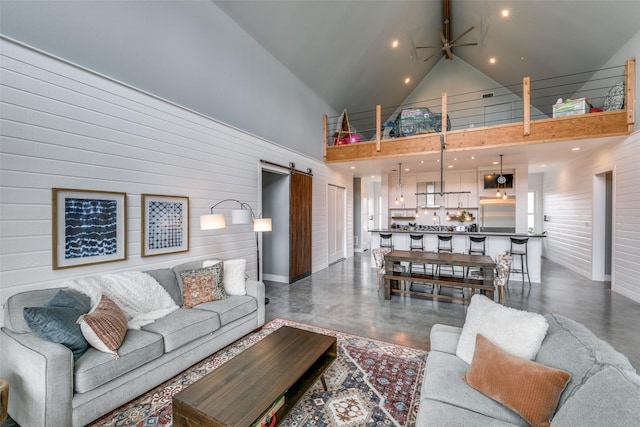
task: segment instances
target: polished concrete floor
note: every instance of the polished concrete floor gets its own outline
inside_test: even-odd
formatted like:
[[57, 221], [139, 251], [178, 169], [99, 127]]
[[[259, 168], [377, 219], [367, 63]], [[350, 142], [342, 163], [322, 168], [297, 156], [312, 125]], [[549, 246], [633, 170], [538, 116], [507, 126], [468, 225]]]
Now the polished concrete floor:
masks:
[[[404, 296], [394, 295], [391, 300], [384, 300], [382, 291], [378, 291], [376, 270], [370, 261], [369, 251], [334, 264], [291, 285], [266, 281], [266, 294], [270, 301], [266, 308], [267, 321], [278, 317], [422, 349], [429, 349], [429, 335], [431, 326], [437, 323], [462, 326], [465, 319], [467, 304]], [[542, 284], [533, 283], [530, 287], [512, 279], [507, 290], [506, 305], [511, 307], [543, 314], [553, 312], [569, 317], [581, 323], [628, 357], [635, 368], [640, 371], [640, 304], [611, 291], [608, 283], [591, 281], [551, 261], [543, 259]]]

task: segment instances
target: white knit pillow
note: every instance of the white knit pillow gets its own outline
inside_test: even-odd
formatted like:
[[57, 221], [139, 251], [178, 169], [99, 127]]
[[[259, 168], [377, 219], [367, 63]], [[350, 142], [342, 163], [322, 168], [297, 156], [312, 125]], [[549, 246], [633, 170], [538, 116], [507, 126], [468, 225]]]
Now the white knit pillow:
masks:
[[224, 261], [224, 270], [223, 281], [225, 289], [228, 295], [246, 295], [246, 278], [245, 274], [246, 266], [246, 259], [234, 259]]
[[515, 309], [498, 304], [483, 295], [475, 294], [472, 298], [468, 308], [466, 318], [457, 347], [456, 355], [470, 365], [475, 351], [476, 336], [479, 332], [505, 352], [530, 360], [534, 359], [541, 345], [549, 326], [543, 315]]

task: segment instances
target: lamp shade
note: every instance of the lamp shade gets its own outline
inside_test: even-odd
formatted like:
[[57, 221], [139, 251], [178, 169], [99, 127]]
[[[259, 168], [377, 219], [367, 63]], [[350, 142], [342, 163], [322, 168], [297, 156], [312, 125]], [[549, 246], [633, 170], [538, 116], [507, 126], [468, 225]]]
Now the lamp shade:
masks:
[[254, 231], [257, 232], [265, 232], [272, 231], [272, 222], [271, 218], [256, 218], [253, 223], [254, 225]]
[[251, 224], [252, 218], [251, 211], [247, 209], [237, 209], [232, 211], [232, 224], [236, 225], [245, 224]]
[[206, 230], [226, 228], [226, 224], [225, 219], [223, 214], [210, 214], [206, 215], [200, 215], [200, 230]]

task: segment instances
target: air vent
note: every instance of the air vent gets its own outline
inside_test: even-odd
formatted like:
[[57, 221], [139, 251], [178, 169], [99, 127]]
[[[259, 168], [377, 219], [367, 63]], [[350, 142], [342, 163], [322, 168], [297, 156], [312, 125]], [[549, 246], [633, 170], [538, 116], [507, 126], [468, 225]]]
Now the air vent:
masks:
[[482, 99], [485, 99], [494, 97], [494, 93], [492, 92], [490, 93], [486, 93], [482, 94]]

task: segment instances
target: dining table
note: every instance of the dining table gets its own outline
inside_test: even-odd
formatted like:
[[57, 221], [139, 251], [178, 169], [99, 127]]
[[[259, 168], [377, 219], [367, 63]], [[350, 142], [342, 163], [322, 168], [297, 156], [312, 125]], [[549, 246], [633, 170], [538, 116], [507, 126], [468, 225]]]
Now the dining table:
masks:
[[[470, 301], [471, 296], [465, 297], [464, 289], [471, 289], [471, 295], [478, 292], [493, 300], [495, 287], [494, 278], [495, 262], [490, 256], [482, 255], [426, 251], [417, 251], [393, 250], [384, 256], [385, 265], [384, 286], [384, 296], [387, 300], [391, 299], [392, 294], [404, 294], [426, 296], [439, 299]], [[440, 267], [445, 265], [462, 267], [462, 275], [448, 274], [442, 274], [443, 268], [432, 268], [432, 273], [428, 273], [425, 268], [424, 274], [400, 269], [393, 268], [396, 263], [409, 263], [435, 266]], [[444, 286], [463, 290], [461, 297], [454, 295], [442, 294], [438, 291]], [[431, 292], [412, 290], [412, 283], [431, 284]], [[470, 275], [464, 274], [467, 268], [478, 270], [475, 274]], [[408, 282], [410, 286], [404, 286], [401, 284]]]

